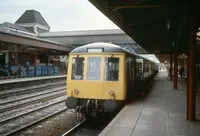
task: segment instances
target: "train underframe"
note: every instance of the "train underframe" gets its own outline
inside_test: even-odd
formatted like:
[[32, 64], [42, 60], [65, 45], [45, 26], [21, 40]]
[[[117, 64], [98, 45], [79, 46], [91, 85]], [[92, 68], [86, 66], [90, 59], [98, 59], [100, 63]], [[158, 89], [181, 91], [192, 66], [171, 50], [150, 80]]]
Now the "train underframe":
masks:
[[106, 113], [111, 113], [115, 111], [122, 105], [123, 101], [115, 100], [111, 99], [105, 100], [89, 99], [83, 99], [72, 97], [68, 97], [65, 102], [66, 102], [67, 107], [71, 109], [75, 109], [76, 111], [76, 112], [85, 114], [87, 116], [94, 116]]

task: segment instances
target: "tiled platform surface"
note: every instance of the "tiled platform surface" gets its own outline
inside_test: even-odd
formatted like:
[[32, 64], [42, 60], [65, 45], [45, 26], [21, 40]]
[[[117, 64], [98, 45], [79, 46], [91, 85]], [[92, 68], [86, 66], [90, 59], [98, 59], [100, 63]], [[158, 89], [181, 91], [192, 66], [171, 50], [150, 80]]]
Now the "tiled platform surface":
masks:
[[55, 75], [51, 76], [47, 76], [35, 77], [30, 77], [20, 78], [6, 79], [0, 80], [0, 86], [1, 84], [12, 83], [19, 82], [30, 81], [39, 80], [48, 79], [52, 79], [57, 78], [66, 77], [66, 75]]
[[160, 72], [155, 79], [155, 83], [151, 91], [148, 96], [144, 99], [125, 106], [115, 118], [111, 122], [101, 133], [100, 136], [200, 136], [200, 119], [200, 103], [200, 97], [197, 93], [197, 121], [194, 122], [186, 120], [186, 86], [184, 80], [178, 80], [178, 90], [173, 89], [173, 82], [166, 80], [167, 72]]

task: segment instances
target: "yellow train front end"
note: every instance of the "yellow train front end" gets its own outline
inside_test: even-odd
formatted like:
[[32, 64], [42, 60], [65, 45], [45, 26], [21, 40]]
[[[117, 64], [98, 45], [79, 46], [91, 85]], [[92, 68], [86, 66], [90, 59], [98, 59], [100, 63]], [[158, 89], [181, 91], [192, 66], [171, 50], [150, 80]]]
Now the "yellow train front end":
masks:
[[126, 92], [125, 58], [125, 53], [118, 53], [100, 52], [96, 53], [92, 53], [70, 53], [69, 58], [68, 65], [67, 88], [67, 94], [68, 98], [66, 100], [66, 105], [70, 108], [76, 108], [80, 112], [91, 112], [95, 111], [96, 112], [101, 111], [99, 112], [105, 111], [110, 112], [115, 111], [118, 107], [119, 103], [126, 99], [127, 91]]

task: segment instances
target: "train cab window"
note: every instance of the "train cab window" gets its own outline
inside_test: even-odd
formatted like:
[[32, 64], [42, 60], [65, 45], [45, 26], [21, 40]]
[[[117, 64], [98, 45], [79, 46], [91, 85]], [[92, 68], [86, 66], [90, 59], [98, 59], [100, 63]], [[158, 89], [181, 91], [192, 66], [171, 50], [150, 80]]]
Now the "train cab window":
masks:
[[101, 70], [101, 58], [99, 57], [88, 57], [87, 73], [87, 80], [100, 80]]
[[72, 72], [71, 79], [76, 80], [83, 80], [84, 66], [84, 58], [82, 57], [78, 58], [73, 58], [72, 61]]
[[104, 71], [104, 80], [107, 81], [116, 81], [118, 80], [119, 70], [119, 58], [107, 58], [109, 57], [105, 58]]

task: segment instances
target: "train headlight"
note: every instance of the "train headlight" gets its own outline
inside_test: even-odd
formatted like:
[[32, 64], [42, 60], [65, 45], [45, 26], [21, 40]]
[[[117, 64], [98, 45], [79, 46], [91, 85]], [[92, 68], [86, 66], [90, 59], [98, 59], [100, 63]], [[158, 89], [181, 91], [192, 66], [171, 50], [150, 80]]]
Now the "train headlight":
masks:
[[109, 90], [109, 94], [110, 96], [114, 96], [115, 94], [113, 90]]
[[79, 93], [79, 90], [78, 89], [74, 89], [74, 93], [77, 94]]

